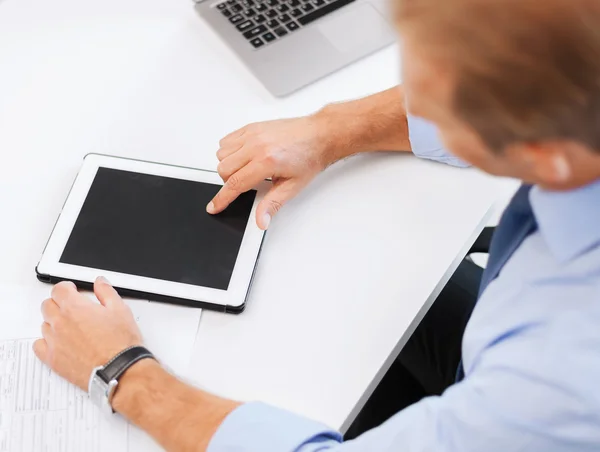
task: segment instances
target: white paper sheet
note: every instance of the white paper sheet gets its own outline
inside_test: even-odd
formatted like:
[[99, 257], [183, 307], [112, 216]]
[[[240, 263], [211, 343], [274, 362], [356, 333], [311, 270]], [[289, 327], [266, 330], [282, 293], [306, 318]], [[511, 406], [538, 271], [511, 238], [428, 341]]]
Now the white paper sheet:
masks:
[[[36, 358], [32, 350], [32, 344], [39, 335], [42, 318], [39, 306], [50, 290], [46, 287], [27, 288], [0, 284], [0, 452], [78, 452], [83, 451], [98, 452], [106, 450], [118, 452], [151, 451], [160, 449], [149, 437], [117, 415], [111, 418], [104, 417], [91, 402], [86, 393], [71, 385], [53, 373]], [[135, 300], [127, 300], [142, 331], [146, 344], [164, 364], [177, 374], [185, 375], [188, 368], [201, 315], [201, 310]]]

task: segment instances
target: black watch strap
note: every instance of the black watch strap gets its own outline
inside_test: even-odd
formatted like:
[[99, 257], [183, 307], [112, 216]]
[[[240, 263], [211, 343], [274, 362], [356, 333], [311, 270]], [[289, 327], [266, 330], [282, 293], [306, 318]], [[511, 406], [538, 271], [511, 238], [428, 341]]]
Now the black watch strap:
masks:
[[109, 361], [102, 369], [97, 371], [97, 375], [107, 384], [113, 380], [118, 380], [121, 375], [134, 364], [143, 359], [147, 358], [156, 359], [150, 351], [141, 346], [133, 346], [122, 351]]

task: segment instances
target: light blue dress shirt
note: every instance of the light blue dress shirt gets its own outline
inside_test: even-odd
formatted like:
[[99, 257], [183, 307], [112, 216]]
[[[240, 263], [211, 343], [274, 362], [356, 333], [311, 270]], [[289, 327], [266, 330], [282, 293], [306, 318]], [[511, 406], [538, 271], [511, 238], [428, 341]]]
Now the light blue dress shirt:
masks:
[[[501, 452], [524, 451], [557, 452], [583, 452], [600, 451], [600, 180], [588, 186], [571, 192], [548, 192], [534, 186], [529, 196], [540, 229], [525, 240], [506, 264], [498, 277], [484, 291], [466, 328], [462, 347], [465, 379], [446, 390], [442, 396], [429, 397], [401, 411], [381, 426], [352, 441], [343, 442], [340, 434], [319, 423], [262, 403], [249, 403], [241, 406], [228, 416], [211, 441], [208, 452]], [[410, 118], [410, 136], [415, 154], [457, 165], [463, 163], [445, 153], [435, 138], [436, 131], [428, 123]]]

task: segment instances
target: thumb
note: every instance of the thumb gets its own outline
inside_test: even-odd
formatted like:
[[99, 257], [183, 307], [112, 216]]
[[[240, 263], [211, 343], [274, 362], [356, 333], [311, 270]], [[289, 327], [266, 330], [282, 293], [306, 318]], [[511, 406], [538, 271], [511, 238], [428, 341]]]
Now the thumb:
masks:
[[289, 200], [298, 192], [295, 189], [295, 183], [288, 181], [276, 182], [259, 204], [256, 213], [256, 219], [258, 227], [263, 230], [267, 230], [272, 219], [288, 200]]
[[110, 284], [107, 279], [101, 276], [97, 278], [94, 284], [94, 292], [97, 298], [104, 307], [110, 308], [122, 303], [122, 299], [114, 288]]

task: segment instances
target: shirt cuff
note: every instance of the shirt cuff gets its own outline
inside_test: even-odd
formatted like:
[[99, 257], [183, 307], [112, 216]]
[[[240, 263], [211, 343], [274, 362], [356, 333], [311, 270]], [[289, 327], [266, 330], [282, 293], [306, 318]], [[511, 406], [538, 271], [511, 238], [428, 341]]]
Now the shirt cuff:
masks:
[[408, 115], [409, 138], [413, 152], [417, 157], [436, 161], [459, 167], [468, 167], [469, 165], [451, 154], [446, 150], [439, 139], [435, 125], [430, 122], [414, 116]]
[[324, 442], [340, 443], [343, 437], [338, 433], [324, 425], [289, 412], [261, 403], [253, 402], [242, 405], [232, 412], [223, 422], [211, 440], [207, 452], [280, 452], [297, 451], [305, 445], [312, 443], [323, 445]]

